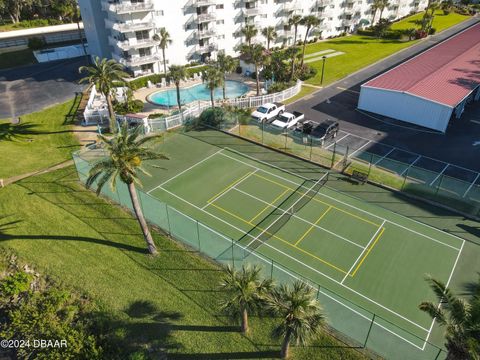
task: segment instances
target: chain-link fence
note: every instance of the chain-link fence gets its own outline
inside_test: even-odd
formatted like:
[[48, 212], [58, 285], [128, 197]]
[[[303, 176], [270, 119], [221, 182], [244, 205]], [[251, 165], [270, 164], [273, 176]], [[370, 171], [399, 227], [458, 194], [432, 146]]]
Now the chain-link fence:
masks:
[[[340, 141], [324, 141], [306, 134], [299, 130], [284, 129], [268, 124], [250, 121], [247, 125], [240, 122], [241, 121], [222, 125], [220, 130], [251, 140], [263, 145], [286, 152], [318, 164], [324, 167], [342, 172], [348, 175], [352, 174], [354, 170], [362, 172], [368, 176], [369, 181], [444, 205], [476, 218], [480, 217], [480, 174], [475, 172], [414, 154], [410, 159], [400, 160], [392, 158], [390, 154], [395, 151], [400, 154], [396, 156], [400, 158], [402, 150], [371, 142], [370, 147], [365, 146], [366, 142], [353, 145], [344, 144]], [[385, 147], [382, 153], [378, 153], [377, 147]]]
[[[171, 236], [199, 252], [208, 256], [221, 264], [228, 265], [238, 268], [245, 264], [256, 264], [261, 266], [264, 277], [273, 279], [278, 283], [291, 283], [297, 280], [301, 280], [316, 290], [316, 296], [322, 305], [328, 318], [329, 325], [341, 339], [352, 347], [365, 348], [389, 359], [432, 360], [445, 358], [445, 352], [440, 348], [355, 304], [342, 296], [290, 269], [270, 258], [250, 249], [245, 248], [236, 239], [232, 239], [155, 198], [139, 189], [138, 194], [142, 209], [149, 223], [158, 227]], [[104, 155], [102, 149], [91, 149], [74, 154], [74, 159], [80, 182], [85, 183], [93, 162]], [[128, 209], [133, 210], [127, 186], [119, 180], [114, 191], [108, 186], [104, 186], [101, 191], [102, 195]], [[301, 140], [299, 144], [299, 150], [304, 150], [313, 151], [312, 147]], [[337, 161], [335, 154], [329, 160]]]

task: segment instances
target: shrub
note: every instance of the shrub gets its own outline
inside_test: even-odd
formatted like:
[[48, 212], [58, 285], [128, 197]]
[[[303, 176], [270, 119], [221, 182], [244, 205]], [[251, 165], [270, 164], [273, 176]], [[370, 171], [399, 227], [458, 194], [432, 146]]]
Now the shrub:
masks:
[[295, 85], [295, 82], [275, 82], [269, 86], [268, 91], [269, 94], [274, 93], [280, 92], [286, 89]]
[[148, 115], [148, 119], [157, 119], [162, 118], [167, 116], [163, 113], [152, 113]]
[[130, 113], [137, 113], [143, 111], [144, 105], [142, 101], [137, 99], [137, 100], [130, 101], [118, 103], [118, 102], [114, 104], [114, 109], [117, 114], [124, 115]]
[[234, 71], [238, 74], [242, 74], [242, 70], [243, 70], [241, 66], [237, 66], [236, 70]]
[[317, 74], [317, 69], [306, 64], [304, 64], [303, 67], [297, 69], [296, 74], [297, 78], [303, 81], [304, 81], [313, 77]]
[[221, 124], [225, 123], [227, 119], [226, 112], [223, 108], [216, 107], [213, 109], [211, 108], [204, 110], [196, 120], [196, 125], [205, 126], [210, 126], [215, 128], [219, 128]]
[[37, 37], [33, 37], [28, 39], [28, 47], [33, 50], [38, 50], [43, 48], [46, 44], [45, 40], [43, 38]]
[[436, 33], [436, 28], [430, 28], [428, 32], [429, 35], [432, 35]]

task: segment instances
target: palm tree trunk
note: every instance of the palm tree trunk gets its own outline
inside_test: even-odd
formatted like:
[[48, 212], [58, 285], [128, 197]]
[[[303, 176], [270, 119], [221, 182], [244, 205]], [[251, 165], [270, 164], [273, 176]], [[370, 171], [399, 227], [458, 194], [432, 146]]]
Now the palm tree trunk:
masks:
[[256, 95], [259, 96], [260, 94], [260, 86], [259, 77], [258, 64], [255, 64], [256, 80]]
[[267, 51], [271, 50], [270, 49], [270, 40], [271, 39], [267, 38]]
[[117, 130], [115, 114], [113, 107], [111, 96], [110, 94], [105, 94], [105, 97], [107, 102], [109, 114], [110, 121], [109, 126], [110, 124], [110, 132], [112, 133], [116, 133]]
[[244, 307], [242, 310], [242, 324], [241, 322], [242, 333], [245, 334], [249, 331], [248, 318], [248, 313], [246, 309]]
[[165, 52], [165, 48], [162, 48], [163, 63], [164, 67], [164, 72], [166, 78], [167, 70], [166, 63]]
[[215, 124], [216, 121], [215, 116], [215, 110], [214, 93], [214, 89], [210, 89], [210, 96], [211, 100], [212, 110], [213, 123]]
[[290, 81], [292, 81], [294, 77], [295, 71], [295, 58], [296, 54], [292, 56], [291, 72], [290, 77]]
[[283, 359], [287, 359], [289, 356], [289, 352], [291, 337], [291, 331], [289, 330], [288, 329], [284, 339], [282, 343], [281, 352], [281, 356]]
[[140, 225], [144, 236], [145, 241], [146, 241], [149, 253], [153, 255], [157, 254], [158, 252], [147, 224], [140, 206], [135, 186], [133, 182], [128, 184], [128, 187], [130, 196], [134, 210], [135, 214]]
[[226, 76], [224, 73], [223, 90], [222, 88], [223, 92], [223, 99], [226, 100]]
[[304, 62], [305, 53], [306, 49], [306, 43], [308, 34], [310, 30], [310, 29], [311, 28], [307, 27], [304, 41], [303, 45], [302, 58], [300, 67], [303, 68]]
[[380, 19], [379, 20], [383, 19], [382, 18], [382, 16], [384, 9], [384, 8], [381, 8], [380, 13]]
[[180, 93], [179, 84], [176, 84], [177, 98], [177, 103], [179, 108], [180, 114], [182, 111], [181, 102]]

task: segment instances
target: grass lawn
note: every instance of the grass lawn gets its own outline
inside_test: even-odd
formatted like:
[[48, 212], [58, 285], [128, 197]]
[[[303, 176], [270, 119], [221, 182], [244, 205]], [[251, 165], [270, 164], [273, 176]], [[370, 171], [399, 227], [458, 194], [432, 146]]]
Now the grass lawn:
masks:
[[[413, 45], [418, 41], [381, 40], [366, 36], [352, 35], [333, 39], [323, 42], [307, 45], [306, 52], [307, 55], [324, 50], [333, 50], [346, 53], [326, 60], [324, 84], [329, 84], [403, 49]], [[439, 32], [471, 17], [465, 16], [454, 13], [447, 15], [443, 15], [443, 11], [438, 11], [435, 17], [433, 26]], [[422, 18], [423, 12], [404, 19], [398, 22], [393, 24], [392, 29], [401, 29], [415, 27], [415, 22]], [[316, 68], [318, 72], [316, 76], [306, 81], [315, 85], [320, 85], [322, 61], [320, 60], [309, 64]]]
[[69, 112], [72, 105], [73, 101], [68, 102], [48, 108], [39, 112], [22, 116], [20, 125], [12, 125], [9, 120], [0, 121], [0, 152], [5, 162], [6, 166], [0, 166], [0, 178], [6, 178], [42, 169], [69, 159], [71, 158], [71, 153], [79, 148], [78, 142], [73, 133], [71, 125], [64, 125], [65, 117]]
[[[252, 334], [247, 338], [239, 334], [237, 328], [232, 326], [217, 312], [219, 295], [217, 288], [221, 275], [220, 269], [214, 264], [191, 251], [155, 233], [155, 240], [161, 252], [157, 259], [145, 255], [145, 245], [136, 221], [127, 213], [99, 198], [79, 185], [75, 169], [71, 167], [47, 174], [29, 178], [0, 190], [0, 213], [9, 214], [0, 219], [0, 246], [14, 250], [24, 260], [36, 266], [42, 272], [65, 284], [76, 288], [96, 300], [101, 308], [110, 310], [113, 316], [112, 324], [116, 335], [135, 346], [152, 349], [153, 355], [157, 356], [166, 351], [179, 358], [272, 358], [279, 349], [279, 342], [271, 339], [270, 334], [273, 320], [252, 318]], [[363, 359], [362, 355], [331, 338], [325, 336], [313, 346], [305, 349], [293, 349], [295, 359]]]
[[[471, 17], [453, 12], [445, 16], [442, 10], [436, 10], [433, 22], [433, 29], [434, 27], [438, 33]], [[394, 23], [391, 28], [393, 30], [402, 30], [412, 28], [420, 28], [422, 19], [424, 12], [422, 12], [406, 18]]]
[[9, 68], [32, 64], [37, 62], [35, 58], [31, 49], [21, 50], [12, 52], [2, 53], [0, 55], [0, 69], [4, 69]]
[[284, 101], [285, 104], [289, 104], [294, 102], [299, 99], [304, 97], [312, 93], [318, 89], [308, 86], [302, 86], [300, 92], [296, 95]]

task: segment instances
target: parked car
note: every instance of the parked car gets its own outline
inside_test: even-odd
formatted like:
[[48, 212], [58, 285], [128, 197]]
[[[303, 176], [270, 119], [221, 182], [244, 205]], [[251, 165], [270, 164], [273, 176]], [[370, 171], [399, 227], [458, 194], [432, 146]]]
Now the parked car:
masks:
[[298, 112], [294, 111], [293, 113], [285, 112], [277, 117], [277, 119], [272, 122], [272, 125], [281, 129], [289, 129], [295, 126], [300, 122], [304, 120], [305, 117], [303, 113]]
[[310, 132], [310, 136], [314, 138], [318, 141], [319, 140], [321, 146], [323, 146], [326, 140], [336, 138], [339, 130], [339, 123], [336, 121], [328, 119], [312, 128]]
[[266, 103], [256, 109], [251, 115], [253, 119], [259, 122], [270, 122], [274, 120], [277, 116], [283, 114], [285, 110], [285, 105], [281, 103]]

